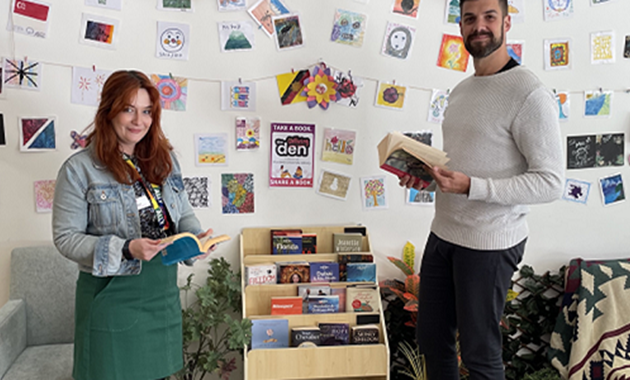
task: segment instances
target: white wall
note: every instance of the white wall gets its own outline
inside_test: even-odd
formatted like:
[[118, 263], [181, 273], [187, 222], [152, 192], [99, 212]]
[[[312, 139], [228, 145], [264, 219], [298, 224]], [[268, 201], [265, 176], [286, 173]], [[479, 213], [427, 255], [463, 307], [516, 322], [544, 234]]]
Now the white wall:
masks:
[[[272, 40], [259, 30], [256, 35], [255, 52], [220, 53], [216, 21], [251, 19], [245, 12], [218, 13], [215, 0], [194, 0], [195, 13], [158, 12], [154, 0], [123, 0], [122, 12], [84, 6], [82, 0], [48, 0], [52, 5], [48, 39], [39, 39], [5, 31], [10, 0], [0, 0], [0, 56], [28, 57], [43, 62], [41, 92], [8, 89], [0, 104], [0, 112], [4, 114], [7, 143], [0, 151], [0, 306], [8, 299], [10, 250], [17, 246], [51, 243], [51, 215], [35, 213], [33, 181], [54, 178], [61, 163], [71, 154], [69, 131], [84, 129], [94, 116], [95, 108], [70, 103], [71, 66], [111, 69], [134, 68], [145, 72], [190, 77], [187, 112], [164, 111], [163, 125], [180, 158], [185, 176], [204, 175], [212, 177], [212, 208], [196, 212], [203, 225], [236, 238], [244, 227], [363, 223], [369, 228], [382, 279], [399, 275], [385, 259], [387, 255], [399, 256], [406, 241], [411, 240], [421, 255], [434, 209], [404, 205], [404, 193], [393, 174], [387, 176], [389, 210], [362, 212], [358, 182], [359, 177], [384, 173], [378, 168], [376, 146], [386, 132], [397, 130], [433, 130], [435, 146], [442, 145], [439, 125], [426, 122], [431, 88], [451, 88], [473, 72], [472, 61], [466, 74], [435, 67], [442, 33], [458, 33], [458, 27], [444, 24], [444, 0], [423, 0], [418, 21], [390, 14], [391, 0], [372, 0], [367, 5], [351, 0], [286, 0], [287, 7], [301, 14], [307, 46], [291, 51], [278, 52]], [[628, 96], [630, 60], [622, 58], [622, 40], [630, 31], [626, 18], [630, 11], [630, 2], [621, 0], [597, 7], [590, 7], [587, 0], [575, 0], [575, 14], [572, 19], [545, 23], [542, 17], [542, 1], [527, 0], [525, 24], [515, 24], [507, 38], [526, 41], [524, 63], [550, 87], [572, 91], [570, 122], [561, 125], [563, 135], [629, 131]], [[556, 269], [573, 257], [606, 258], [628, 256], [629, 202], [604, 208], [595, 185], [587, 206], [562, 201], [533, 207], [529, 220], [531, 231], [524, 261], [539, 270]], [[313, 189], [268, 188], [269, 123], [273, 121], [317, 123], [316, 174], [323, 168], [344, 172], [354, 177], [347, 202], [318, 196]], [[263, 120], [261, 149], [256, 152], [229, 152], [229, 167], [201, 168], [194, 165], [193, 133], [226, 132], [234, 140], [234, 117], [247, 114], [220, 111], [220, 81], [240, 78], [258, 82], [257, 113]], [[322, 59], [330, 66], [367, 78], [358, 109], [332, 105], [328, 111], [307, 108], [304, 103], [281, 107], [274, 75], [313, 65]], [[255, 215], [221, 215], [220, 173], [248, 172], [255, 173]], [[21, 153], [18, 146], [17, 116], [40, 116], [57, 115], [58, 131], [57, 152]], [[155, 33], [157, 20], [190, 23], [192, 36], [189, 61], [155, 59]], [[78, 44], [81, 12], [121, 19], [121, 33], [117, 50], [111, 51]], [[369, 14], [368, 27], [362, 49], [328, 42], [335, 7]], [[358, 140], [353, 167], [320, 161], [323, 128], [328, 127], [357, 130]], [[415, 26], [418, 32], [410, 59], [403, 61], [379, 55], [387, 20]], [[551, 72], [542, 70], [543, 38], [573, 37], [573, 70]], [[600, 88], [616, 90], [611, 119], [584, 120], [581, 91]], [[373, 107], [376, 80], [392, 80], [410, 86], [404, 112]], [[613, 29], [617, 35], [617, 63], [605, 65], [590, 65], [589, 32]], [[567, 172], [569, 177], [594, 182], [600, 177], [619, 171], [628, 179], [628, 166]], [[238, 264], [238, 238], [220, 247], [219, 252], [233, 263]], [[194, 270], [202, 276], [206, 266], [198, 264]]]

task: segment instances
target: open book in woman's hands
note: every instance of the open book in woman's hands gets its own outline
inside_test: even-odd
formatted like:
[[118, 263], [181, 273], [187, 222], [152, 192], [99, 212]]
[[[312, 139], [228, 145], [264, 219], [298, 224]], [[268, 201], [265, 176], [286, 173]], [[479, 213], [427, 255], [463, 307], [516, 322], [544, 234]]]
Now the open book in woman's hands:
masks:
[[210, 236], [200, 239], [192, 233], [184, 232], [162, 239], [160, 243], [170, 243], [162, 252], [162, 261], [164, 265], [170, 265], [174, 263], [183, 261], [206, 253], [212, 246], [231, 239], [228, 235], [221, 235], [213, 237]]

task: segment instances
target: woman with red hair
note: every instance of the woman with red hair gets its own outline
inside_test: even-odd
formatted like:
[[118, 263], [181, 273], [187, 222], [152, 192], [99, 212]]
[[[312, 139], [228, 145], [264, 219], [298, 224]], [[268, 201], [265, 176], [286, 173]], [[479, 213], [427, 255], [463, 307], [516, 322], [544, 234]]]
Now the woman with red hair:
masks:
[[203, 231], [188, 201], [179, 165], [161, 128], [160, 121], [161, 112], [159, 94], [147, 76], [137, 71], [116, 71], [105, 83], [86, 149], [71, 156], [60, 169], [57, 180], [53, 210], [53, 232], [55, 245], [64, 256], [78, 263], [80, 271], [76, 293], [74, 361], [73, 376], [75, 380], [153, 380], [167, 377], [183, 368], [181, 307], [177, 282], [177, 266], [164, 266], [158, 254], [167, 246], [160, 239], [181, 232], [190, 232], [201, 237], [211, 234], [213, 230]]

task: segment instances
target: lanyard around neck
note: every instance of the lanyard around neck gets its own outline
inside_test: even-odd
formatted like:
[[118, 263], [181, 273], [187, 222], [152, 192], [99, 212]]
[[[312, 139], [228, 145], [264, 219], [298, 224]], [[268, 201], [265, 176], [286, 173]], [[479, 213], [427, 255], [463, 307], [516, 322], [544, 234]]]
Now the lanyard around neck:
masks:
[[161, 229], [165, 230], [169, 230], [169, 225], [168, 221], [165, 216], [164, 205], [161, 199], [161, 195], [160, 186], [150, 183], [150, 187], [147, 186], [143, 177], [142, 176], [140, 168], [136, 166], [133, 162], [129, 157], [125, 155], [124, 158], [127, 163], [134, 169], [137, 171], [140, 176], [140, 183], [142, 184], [154, 210], [159, 225]]

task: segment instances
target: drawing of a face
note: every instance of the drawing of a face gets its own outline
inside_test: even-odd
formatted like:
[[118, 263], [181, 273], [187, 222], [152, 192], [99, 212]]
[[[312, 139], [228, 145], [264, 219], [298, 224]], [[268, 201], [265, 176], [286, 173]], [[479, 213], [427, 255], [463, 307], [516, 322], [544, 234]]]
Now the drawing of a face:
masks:
[[394, 28], [387, 39], [386, 54], [394, 57], [401, 58], [406, 58], [409, 52], [412, 40], [411, 33], [408, 29], [401, 26]]
[[396, 31], [390, 35], [390, 43], [393, 49], [399, 51], [397, 50], [401, 50], [404, 48], [406, 44], [406, 38], [407, 38], [406, 34], [402, 31]]
[[567, 10], [568, 6], [569, 6], [570, 0], [548, 0], [549, 7], [553, 10], [557, 12], [561, 12]]
[[178, 51], [182, 49], [185, 41], [184, 34], [180, 29], [174, 28], [170, 28], [165, 30], [162, 34], [160, 39], [160, 43], [162, 47], [166, 52], [173, 53]]

